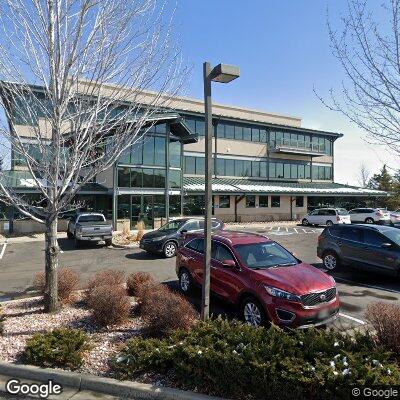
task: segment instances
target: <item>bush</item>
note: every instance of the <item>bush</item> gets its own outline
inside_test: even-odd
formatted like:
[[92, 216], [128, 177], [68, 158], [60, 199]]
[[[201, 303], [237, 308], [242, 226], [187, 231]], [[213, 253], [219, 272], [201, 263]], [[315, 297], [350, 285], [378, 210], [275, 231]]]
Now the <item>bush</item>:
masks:
[[400, 354], [400, 305], [393, 303], [376, 302], [368, 305], [366, 312], [366, 318], [373, 326], [376, 331], [377, 339], [381, 345], [388, 349]]
[[91, 290], [87, 303], [92, 312], [93, 321], [102, 326], [108, 326], [120, 324], [126, 321], [129, 317], [131, 305], [129, 297], [127, 296], [126, 289], [121, 286], [115, 285], [105, 285], [99, 286]]
[[120, 379], [136, 379], [140, 374], [153, 373], [168, 375], [178, 387], [189, 389], [200, 389], [206, 393], [234, 399], [352, 399], [351, 386], [357, 386], [396, 385], [400, 378], [400, 366], [392, 353], [383, 351], [369, 335], [356, 334], [352, 337], [339, 333], [314, 330], [287, 332], [275, 327], [255, 329], [239, 322], [230, 322], [219, 319], [208, 323], [198, 322], [190, 331], [176, 331], [166, 339], [150, 339], [136, 338], [129, 340], [118, 356], [110, 364]]
[[[74, 292], [79, 288], [80, 280], [79, 274], [70, 268], [59, 268], [57, 275], [58, 294], [58, 298], [61, 303], [68, 304], [74, 300]], [[38, 272], [35, 276], [33, 285], [35, 289], [43, 295], [45, 290], [45, 272]]]
[[123, 271], [113, 270], [105, 270], [96, 273], [92, 277], [88, 279], [86, 285], [87, 293], [86, 291], [87, 300], [91, 296], [91, 292], [96, 288], [102, 286], [119, 286], [123, 287], [125, 283], [125, 274]]
[[26, 347], [23, 353], [23, 359], [26, 363], [44, 367], [55, 367], [68, 368], [73, 370], [79, 368], [83, 363], [83, 356], [85, 352], [89, 348], [88, 343], [88, 337], [83, 331], [71, 329], [66, 329], [60, 328], [44, 334], [36, 334], [27, 341]]
[[150, 274], [145, 272], [137, 272], [128, 276], [127, 280], [127, 284], [128, 294], [131, 296], [138, 296], [138, 295], [143, 288], [143, 286], [150, 284], [154, 284], [155, 282]]
[[155, 285], [148, 285], [142, 290], [141, 297], [140, 313], [145, 324], [149, 335], [157, 337], [166, 335], [176, 329], [187, 330], [195, 324], [197, 315], [191, 304], [182, 296], [171, 291], [165, 286], [160, 283]]

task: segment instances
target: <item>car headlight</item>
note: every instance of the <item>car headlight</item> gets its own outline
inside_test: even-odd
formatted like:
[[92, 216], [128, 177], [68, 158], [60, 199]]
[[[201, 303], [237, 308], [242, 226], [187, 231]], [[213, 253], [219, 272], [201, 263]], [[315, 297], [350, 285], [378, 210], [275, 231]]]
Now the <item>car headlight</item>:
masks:
[[161, 236], [159, 237], [153, 238], [152, 241], [160, 241], [164, 239], [165, 239], [166, 236]]
[[299, 302], [301, 301], [300, 297], [296, 295], [289, 292], [287, 292], [277, 288], [264, 285], [264, 287], [266, 290], [271, 296], [286, 300], [292, 301]]

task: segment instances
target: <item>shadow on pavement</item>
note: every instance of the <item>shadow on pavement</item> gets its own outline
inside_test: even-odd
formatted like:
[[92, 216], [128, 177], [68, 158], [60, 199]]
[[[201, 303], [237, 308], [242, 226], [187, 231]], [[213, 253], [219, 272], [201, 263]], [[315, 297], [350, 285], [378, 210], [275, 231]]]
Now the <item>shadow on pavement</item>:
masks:
[[136, 252], [130, 253], [125, 256], [126, 258], [134, 260], [153, 260], [166, 259], [162, 255], [156, 254], [147, 253], [146, 251], [138, 251]]
[[85, 250], [86, 249], [103, 248], [106, 246], [101, 242], [81, 242], [80, 247], [75, 247], [75, 244], [73, 239], [63, 238], [59, 238], [58, 241], [60, 249], [65, 252], [74, 250], [75, 251]]

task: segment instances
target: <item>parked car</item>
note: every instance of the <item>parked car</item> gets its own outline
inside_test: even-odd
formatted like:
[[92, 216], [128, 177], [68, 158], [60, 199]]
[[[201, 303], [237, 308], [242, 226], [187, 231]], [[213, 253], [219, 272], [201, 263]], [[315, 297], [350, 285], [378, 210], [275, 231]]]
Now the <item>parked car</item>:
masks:
[[399, 226], [400, 224], [400, 209], [398, 209], [394, 211], [389, 211], [390, 215], [391, 224], [394, 226]]
[[320, 208], [322, 209], [317, 209], [308, 214], [303, 217], [302, 221], [302, 225], [324, 225], [331, 226], [335, 224], [350, 224], [351, 222], [347, 210], [340, 208]]
[[79, 247], [83, 241], [88, 241], [95, 242], [104, 241], [106, 245], [111, 245], [112, 241], [112, 237], [113, 227], [111, 223], [107, 221], [104, 215], [100, 213], [78, 213], [68, 221], [67, 234], [68, 238], [75, 240], [75, 247]]
[[349, 211], [350, 218], [352, 223], [364, 223], [371, 224], [375, 223], [386, 224], [390, 224], [390, 213], [386, 210], [378, 208], [357, 208]]
[[[339, 299], [334, 279], [318, 269], [301, 261], [279, 244], [264, 236], [252, 233], [229, 231], [217, 231], [212, 235], [211, 268], [211, 292], [237, 307], [241, 316], [249, 325], [258, 326], [271, 322], [279, 326], [296, 327], [302, 328], [326, 324], [338, 316], [339, 308]], [[204, 244], [204, 233], [194, 233], [186, 235], [184, 245], [178, 249], [176, 261], [176, 272], [179, 278], [179, 285], [182, 293], [189, 293], [194, 286], [201, 286], [203, 278]]]
[[[162, 253], [166, 258], [174, 257], [178, 248], [182, 243], [185, 235], [188, 232], [204, 229], [204, 218], [191, 218], [182, 218], [174, 219], [157, 230], [144, 234], [140, 242], [140, 248], [150, 253]], [[216, 218], [212, 218], [212, 230], [219, 230], [224, 229], [225, 225], [222, 221]]]
[[387, 226], [359, 224], [361, 225], [343, 226], [334, 226], [326, 228], [318, 238], [317, 256], [323, 260], [323, 265], [329, 270], [334, 270], [345, 265], [349, 265], [357, 267], [363, 270], [369, 270], [384, 273], [398, 277], [400, 272], [400, 231], [395, 228]]

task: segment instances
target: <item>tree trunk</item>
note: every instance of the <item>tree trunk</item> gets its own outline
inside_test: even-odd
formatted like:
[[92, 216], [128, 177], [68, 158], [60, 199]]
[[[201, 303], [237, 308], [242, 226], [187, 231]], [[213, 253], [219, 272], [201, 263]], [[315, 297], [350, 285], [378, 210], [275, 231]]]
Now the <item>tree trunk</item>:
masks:
[[57, 239], [57, 229], [58, 221], [57, 217], [51, 217], [46, 221], [45, 244], [45, 278], [46, 282], [44, 296], [45, 312], [58, 312], [58, 292], [57, 277], [59, 258], [59, 249]]

